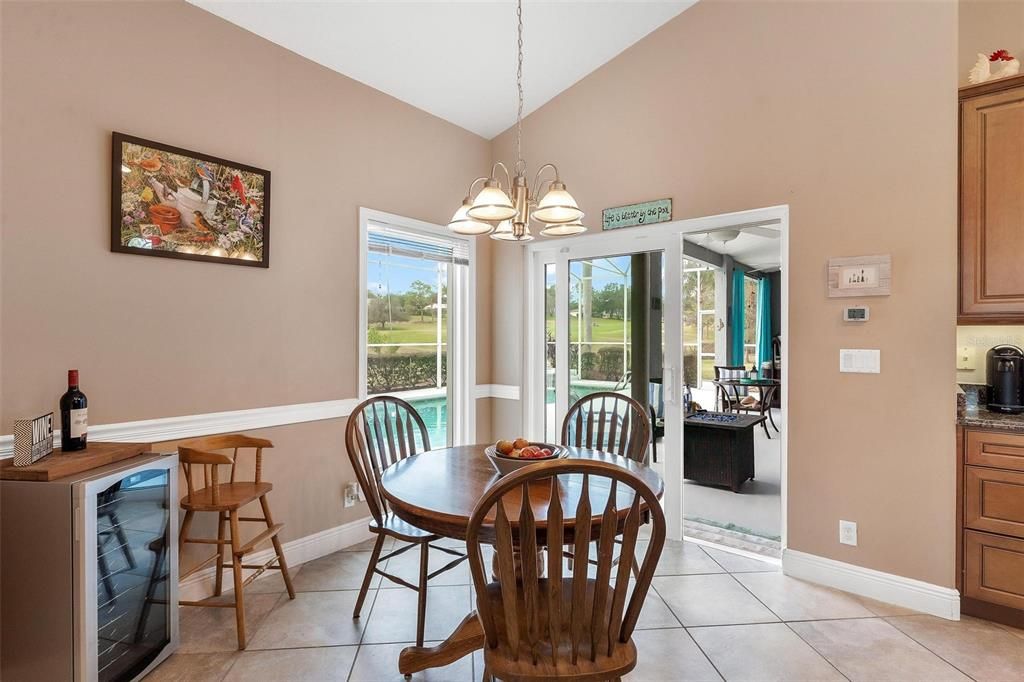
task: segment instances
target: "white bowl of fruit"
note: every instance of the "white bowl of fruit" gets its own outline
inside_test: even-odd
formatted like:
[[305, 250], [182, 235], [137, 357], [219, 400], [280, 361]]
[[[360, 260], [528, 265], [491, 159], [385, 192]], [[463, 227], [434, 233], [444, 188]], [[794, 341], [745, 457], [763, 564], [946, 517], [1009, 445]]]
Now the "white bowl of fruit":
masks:
[[523, 438], [518, 438], [514, 440], [500, 440], [495, 444], [487, 447], [484, 452], [496, 470], [503, 475], [511, 473], [525, 466], [541, 461], [548, 461], [564, 457], [567, 453], [566, 449], [560, 446], [551, 444], [530, 442]]

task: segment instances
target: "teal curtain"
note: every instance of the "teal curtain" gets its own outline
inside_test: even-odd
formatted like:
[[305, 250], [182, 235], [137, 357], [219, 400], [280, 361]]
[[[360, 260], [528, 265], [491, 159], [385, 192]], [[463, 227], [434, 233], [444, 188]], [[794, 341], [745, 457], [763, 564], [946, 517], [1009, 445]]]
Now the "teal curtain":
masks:
[[762, 277], [758, 280], [757, 301], [757, 325], [756, 344], [758, 365], [757, 369], [760, 371], [762, 363], [770, 362], [772, 358], [771, 302], [771, 293], [770, 280], [766, 277]]
[[745, 298], [744, 294], [745, 284], [745, 276], [742, 270], [734, 269], [732, 275], [731, 317], [730, 324], [729, 364], [736, 366], [744, 365], [744, 344]]

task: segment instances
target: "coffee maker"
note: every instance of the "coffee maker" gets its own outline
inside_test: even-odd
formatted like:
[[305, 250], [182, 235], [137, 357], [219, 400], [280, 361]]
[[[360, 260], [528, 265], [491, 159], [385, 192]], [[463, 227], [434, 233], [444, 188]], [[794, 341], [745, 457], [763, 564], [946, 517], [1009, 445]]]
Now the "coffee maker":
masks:
[[1019, 347], [1011, 345], [998, 345], [988, 351], [986, 357], [987, 406], [990, 410], [1007, 413], [1024, 413], [1024, 351]]

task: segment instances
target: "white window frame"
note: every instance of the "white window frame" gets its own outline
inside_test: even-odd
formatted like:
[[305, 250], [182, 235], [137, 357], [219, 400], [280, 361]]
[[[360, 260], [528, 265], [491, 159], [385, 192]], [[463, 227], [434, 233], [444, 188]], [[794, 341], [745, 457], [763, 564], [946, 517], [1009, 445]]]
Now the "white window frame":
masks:
[[[476, 407], [475, 403], [476, 383], [476, 243], [473, 237], [454, 234], [445, 227], [419, 220], [364, 207], [359, 208], [359, 266], [358, 289], [359, 293], [358, 394], [360, 401], [367, 398], [367, 365], [368, 351], [366, 337], [367, 319], [368, 232], [370, 223], [380, 223], [403, 230], [466, 243], [469, 256], [469, 264], [464, 277], [452, 276], [448, 280], [450, 330], [447, 344], [449, 355], [448, 378], [449, 391], [448, 422], [449, 435], [453, 445], [471, 444], [475, 441]], [[463, 301], [467, 311], [463, 315], [458, 308]]]

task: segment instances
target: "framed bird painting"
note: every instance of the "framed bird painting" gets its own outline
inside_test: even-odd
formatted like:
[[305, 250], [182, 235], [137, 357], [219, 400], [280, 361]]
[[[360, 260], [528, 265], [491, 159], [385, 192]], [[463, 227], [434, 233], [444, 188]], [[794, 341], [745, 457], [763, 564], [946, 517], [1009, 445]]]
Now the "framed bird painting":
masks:
[[270, 171], [192, 151], [116, 132], [112, 136], [111, 250], [119, 252], [269, 268]]

